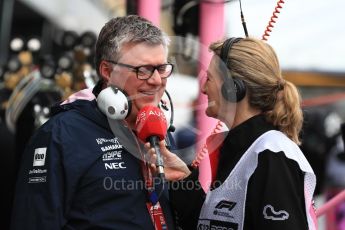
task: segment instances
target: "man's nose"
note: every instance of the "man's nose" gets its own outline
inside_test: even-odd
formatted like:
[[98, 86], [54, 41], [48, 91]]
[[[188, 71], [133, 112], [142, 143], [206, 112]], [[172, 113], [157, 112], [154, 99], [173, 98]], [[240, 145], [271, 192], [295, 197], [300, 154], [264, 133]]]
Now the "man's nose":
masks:
[[151, 77], [147, 80], [149, 84], [151, 84], [160, 85], [162, 82], [161, 76], [160, 75], [157, 70], [158, 69], [155, 69]]

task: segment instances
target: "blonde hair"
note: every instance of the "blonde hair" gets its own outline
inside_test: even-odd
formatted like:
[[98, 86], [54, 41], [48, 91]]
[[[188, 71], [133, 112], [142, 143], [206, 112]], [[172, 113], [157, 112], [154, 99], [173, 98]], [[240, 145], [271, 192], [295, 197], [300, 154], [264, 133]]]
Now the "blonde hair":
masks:
[[[263, 41], [252, 38], [244, 38], [238, 42], [234, 43], [228, 55], [228, 66], [231, 76], [243, 80], [246, 86], [250, 105], [263, 111], [267, 120], [277, 127], [281, 131], [284, 133], [297, 144], [300, 144], [299, 135], [302, 127], [303, 119], [303, 114], [300, 106], [301, 98], [299, 93], [295, 85], [283, 79], [278, 59], [276, 54], [272, 47]], [[219, 56], [223, 42], [216, 42], [210, 45], [210, 49]]]

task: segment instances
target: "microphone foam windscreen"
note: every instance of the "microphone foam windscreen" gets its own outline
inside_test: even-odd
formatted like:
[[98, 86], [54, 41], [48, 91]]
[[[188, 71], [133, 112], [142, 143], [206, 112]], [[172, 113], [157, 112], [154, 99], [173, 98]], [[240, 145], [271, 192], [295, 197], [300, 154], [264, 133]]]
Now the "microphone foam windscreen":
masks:
[[148, 105], [150, 106], [144, 106], [138, 113], [136, 121], [136, 129], [139, 139], [143, 141], [144, 142], [148, 141], [148, 138], [152, 136], [156, 136], [160, 139], [158, 140], [162, 140], [164, 139], [167, 132], [167, 124], [166, 119], [164, 114], [158, 107]]

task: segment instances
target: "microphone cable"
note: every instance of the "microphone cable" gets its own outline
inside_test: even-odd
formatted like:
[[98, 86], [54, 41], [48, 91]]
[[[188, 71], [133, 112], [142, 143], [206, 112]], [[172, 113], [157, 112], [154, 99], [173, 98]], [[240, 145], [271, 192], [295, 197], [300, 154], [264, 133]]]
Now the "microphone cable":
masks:
[[270, 31], [271, 33], [274, 26], [274, 22], [275, 24], [278, 17], [278, 13], [279, 15], [281, 8], [282, 10], [282, 4], [286, 3], [283, 1], [285, 0], [279, 0], [272, 15], [268, 24], [266, 27], [266, 28], [263, 35], [262, 36], [262, 40], [267, 41], [267, 40], [270, 35]]
[[169, 124], [168, 131], [170, 132], [174, 132], [176, 129], [174, 125], [173, 126], [174, 118], [174, 108], [172, 99], [168, 91], [166, 90], [165, 89], [165, 94], [166, 94], [169, 100], [170, 107], [171, 113]]
[[242, 8], [241, 0], [239, 0], [240, 6], [240, 10], [241, 20], [244, 31], [246, 37], [248, 37], [248, 31], [246, 25], [246, 24], [243, 13]]

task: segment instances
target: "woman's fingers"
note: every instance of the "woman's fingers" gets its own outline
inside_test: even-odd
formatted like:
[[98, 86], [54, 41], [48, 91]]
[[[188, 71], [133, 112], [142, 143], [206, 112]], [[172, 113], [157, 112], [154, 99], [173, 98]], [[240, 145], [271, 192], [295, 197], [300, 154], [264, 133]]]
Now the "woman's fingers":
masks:
[[146, 160], [151, 164], [155, 164], [156, 162], [157, 156], [154, 149], [152, 148], [151, 147], [148, 151], [146, 157], [147, 155], [146, 159], [147, 158]]
[[151, 163], [152, 164], [149, 164], [150, 169], [152, 173], [152, 174], [156, 174], [157, 172], [157, 170], [156, 165]]
[[166, 147], [165, 142], [164, 140], [160, 141], [159, 144], [160, 148], [165, 148]]
[[[164, 163], [165, 173], [166, 178], [169, 180], [178, 180], [184, 178], [190, 174], [190, 172], [186, 164], [175, 154], [171, 152], [166, 148], [165, 143], [164, 141], [160, 141], [159, 144], [160, 151], [162, 155]], [[147, 160], [153, 173], [157, 171], [156, 165], [157, 156], [155, 152], [154, 148], [151, 147], [150, 143], [145, 143], [144, 147], [148, 150], [146, 155], [148, 159]]]
[[146, 142], [144, 145], [145, 149], [149, 150], [151, 147], [149, 142]]

